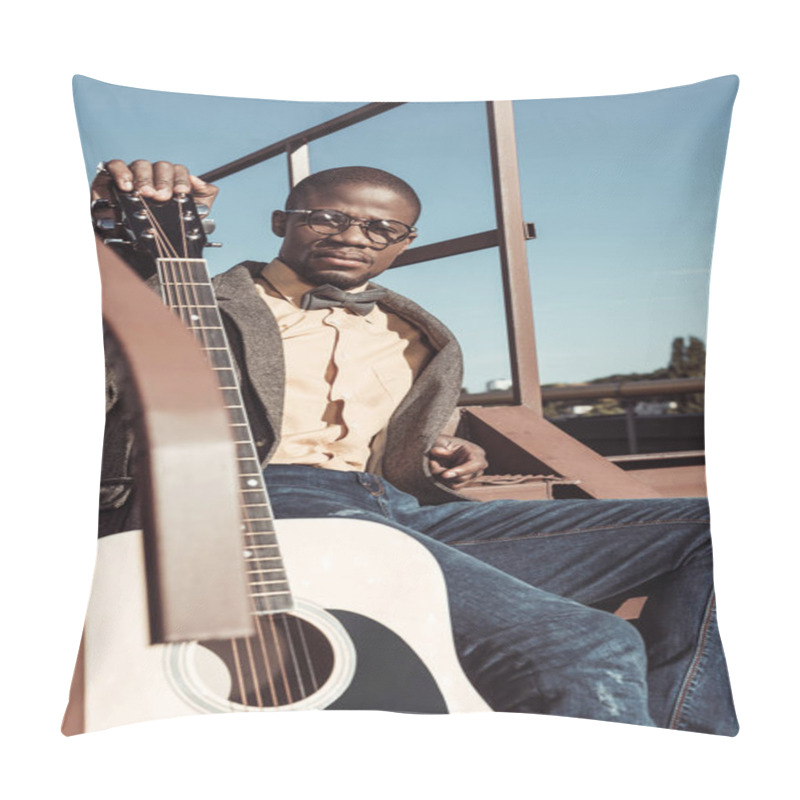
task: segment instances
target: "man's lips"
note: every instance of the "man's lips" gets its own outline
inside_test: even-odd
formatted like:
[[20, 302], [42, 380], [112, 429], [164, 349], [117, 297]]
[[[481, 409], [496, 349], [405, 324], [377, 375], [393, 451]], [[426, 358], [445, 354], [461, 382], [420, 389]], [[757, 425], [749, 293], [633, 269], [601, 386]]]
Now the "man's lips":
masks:
[[318, 259], [322, 259], [329, 262], [344, 265], [354, 265], [369, 264], [370, 262], [363, 254], [350, 252], [336, 251], [317, 251], [313, 253], [313, 258]]

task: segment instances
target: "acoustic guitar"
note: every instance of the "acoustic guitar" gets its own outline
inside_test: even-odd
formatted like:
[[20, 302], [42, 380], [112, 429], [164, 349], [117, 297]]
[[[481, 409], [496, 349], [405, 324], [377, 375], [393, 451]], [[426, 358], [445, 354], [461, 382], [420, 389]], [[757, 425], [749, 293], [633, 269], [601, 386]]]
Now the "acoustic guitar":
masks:
[[198, 211], [189, 195], [161, 204], [153, 203], [135, 193], [116, 192], [114, 227], [105, 227], [106, 238], [128, 242], [136, 253], [148, 252], [153, 256], [164, 301], [193, 333], [218, 378], [237, 454], [242, 530], [242, 556], [255, 635], [248, 637], [169, 644], [151, 643], [142, 531], [129, 531], [101, 538], [75, 681], [62, 730], [68, 735], [139, 721], [191, 714], [242, 711], [258, 712], [303, 709], [366, 709], [426, 713], [489, 710], [461, 670], [453, 644], [444, 578], [433, 556], [419, 543], [390, 527], [367, 521], [341, 518], [274, 520], [223, 323], [202, 251], [207, 241]]

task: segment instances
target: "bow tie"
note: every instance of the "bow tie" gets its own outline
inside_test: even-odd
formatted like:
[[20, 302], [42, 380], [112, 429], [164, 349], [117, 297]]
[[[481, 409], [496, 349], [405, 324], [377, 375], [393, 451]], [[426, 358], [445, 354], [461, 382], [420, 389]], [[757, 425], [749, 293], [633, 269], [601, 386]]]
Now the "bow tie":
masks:
[[324, 284], [313, 289], [304, 294], [300, 303], [301, 309], [312, 310], [336, 307], [342, 307], [348, 311], [363, 316], [367, 315], [386, 294], [386, 290], [382, 288], [374, 288], [355, 293], [345, 291], [328, 284]]

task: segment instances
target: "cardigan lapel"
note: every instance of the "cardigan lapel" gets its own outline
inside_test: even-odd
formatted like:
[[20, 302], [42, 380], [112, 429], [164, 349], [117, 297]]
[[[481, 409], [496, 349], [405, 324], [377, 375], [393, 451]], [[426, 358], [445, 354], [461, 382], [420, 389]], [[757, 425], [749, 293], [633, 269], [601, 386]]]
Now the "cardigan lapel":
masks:
[[281, 337], [277, 323], [268, 308], [255, 289], [254, 277], [266, 264], [259, 262], [246, 261], [214, 278], [215, 291], [220, 308], [235, 325], [241, 337], [242, 352], [238, 354], [240, 372], [245, 372], [263, 408], [268, 421], [276, 437], [280, 435], [284, 395], [285, 367]]

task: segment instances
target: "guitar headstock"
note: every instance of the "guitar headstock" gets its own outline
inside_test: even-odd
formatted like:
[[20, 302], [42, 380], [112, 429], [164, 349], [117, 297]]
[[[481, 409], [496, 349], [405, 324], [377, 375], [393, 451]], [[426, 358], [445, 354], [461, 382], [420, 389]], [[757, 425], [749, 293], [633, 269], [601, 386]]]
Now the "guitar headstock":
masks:
[[[155, 272], [155, 258], [203, 259], [203, 248], [211, 245], [207, 242], [206, 233], [214, 229], [210, 219], [203, 219], [192, 197], [188, 195], [177, 195], [167, 202], [159, 203], [143, 197], [136, 192], [126, 192], [113, 188], [113, 201], [97, 201], [93, 204], [94, 224], [98, 233], [105, 242], [130, 261], [140, 274]], [[113, 210], [113, 217], [105, 214]]]

